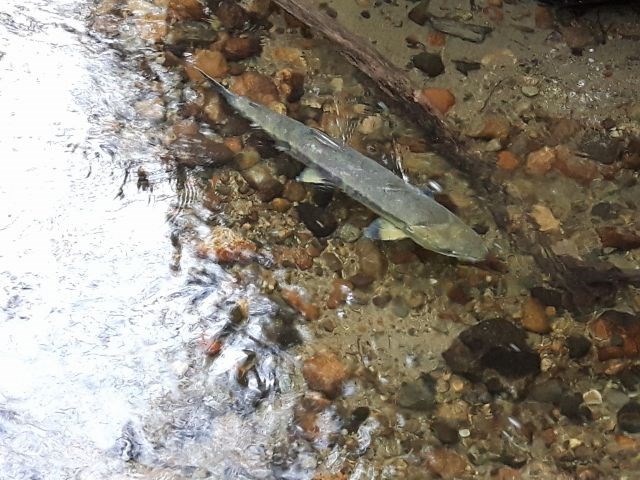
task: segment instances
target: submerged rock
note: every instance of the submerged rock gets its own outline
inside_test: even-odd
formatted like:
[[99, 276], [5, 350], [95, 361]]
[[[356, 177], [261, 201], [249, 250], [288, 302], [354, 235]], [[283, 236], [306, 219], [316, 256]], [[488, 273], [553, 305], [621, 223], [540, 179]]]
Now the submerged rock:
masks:
[[640, 319], [638, 316], [625, 312], [613, 310], [608, 310], [603, 313], [595, 320], [590, 325], [591, 334], [602, 343], [598, 348], [598, 357], [601, 361], [617, 358], [636, 358], [640, 356]]
[[427, 467], [440, 478], [447, 480], [452, 480], [461, 478], [469, 465], [467, 459], [453, 450], [445, 448], [433, 449], [427, 453]]
[[231, 37], [225, 42], [222, 48], [222, 52], [227, 60], [234, 61], [242, 60], [252, 56], [260, 54], [262, 50], [260, 39], [254, 36], [247, 36], [245, 37]]
[[439, 54], [434, 54], [427, 52], [423, 52], [412, 57], [412, 62], [415, 67], [422, 71], [430, 77], [435, 77], [444, 72], [445, 68], [441, 58]]
[[431, 410], [435, 403], [436, 394], [435, 383], [432, 377], [426, 375], [422, 375], [414, 381], [403, 383], [399, 389], [396, 396], [396, 400], [399, 406], [412, 410], [425, 411]]
[[317, 237], [325, 237], [331, 235], [337, 227], [337, 222], [334, 216], [330, 212], [323, 208], [306, 203], [301, 203], [295, 208], [300, 218], [306, 227]]
[[584, 357], [590, 350], [592, 345], [589, 339], [582, 335], [570, 335], [566, 340], [565, 345], [568, 351], [568, 354], [570, 358], [576, 359]]
[[622, 250], [628, 250], [640, 248], [640, 233], [634, 231], [626, 228], [613, 226], [605, 226], [597, 228], [597, 232], [600, 238], [603, 247], [610, 247]]
[[483, 321], [463, 331], [447, 350], [442, 354], [447, 364], [452, 371], [474, 379], [481, 378], [487, 368], [492, 369], [501, 375], [508, 378], [519, 378], [540, 373], [540, 355], [531, 349], [526, 342], [526, 333], [523, 329], [504, 319], [495, 319]]
[[620, 409], [617, 414], [617, 422], [620, 429], [629, 433], [640, 433], [640, 404], [635, 401], [630, 401], [621, 408]]
[[267, 165], [263, 163], [259, 163], [241, 172], [243, 177], [251, 187], [258, 191], [258, 195], [262, 201], [269, 201], [280, 195], [283, 189], [283, 185], [275, 178]]
[[348, 370], [341, 360], [332, 352], [321, 351], [314, 355], [305, 361], [302, 371], [304, 377], [310, 389], [322, 392], [329, 398], [334, 398], [339, 394], [343, 383], [348, 378]]

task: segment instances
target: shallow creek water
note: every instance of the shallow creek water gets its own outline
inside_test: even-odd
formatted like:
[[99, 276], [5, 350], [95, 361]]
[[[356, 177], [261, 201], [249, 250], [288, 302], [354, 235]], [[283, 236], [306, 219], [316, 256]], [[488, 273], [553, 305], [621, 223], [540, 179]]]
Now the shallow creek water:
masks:
[[[216, 478], [240, 478], [244, 469], [252, 466], [252, 478], [265, 478], [265, 450], [287, 423], [278, 417], [286, 414], [290, 402], [284, 396], [276, 406], [264, 401], [261, 413], [253, 413], [251, 393], [236, 400], [227, 373], [251, 351], [264, 349], [256, 368], [266, 379], [259, 391], [252, 376], [248, 383], [254, 397], [264, 397], [273, 386], [273, 371], [287, 368], [287, 360], [273, 357], [269, 345], [261, 341], [259, 327], [252, 337], [239, 334], [234, 347], [227, 348], [215, 371], [207, 371], [198, 342], [224, 323], [215, 313], [242, 290], [218, 266], [198, 263], [199, 274], [189, 275], [189, 258], [183, 258], [183, 269], [176, 274], [170, 267], [174, 250], [168, 238], [177, 195], [156, 157], [157, 150], [150, 141], [151, 125], [137, 119], [131, 105], [142, 79], [135, 65], [121, 60], [111, 47], [94, 39], [85, 29], [86, 4], [78, 2], [7, 1], [0, 5], [0, 100], [2, 104], [1, 181], [0, 326], [0, 479], [129, 478], [127, 460], [139, 460], [142, 475], [146, 465], [166, 472], [152, 478], [192, 478], [194, 470], [217, 472]], [[270, 315], [269, 302], [252, 301], [256, 325]], [[145, 165], [154, 188], [140, 188], [134, 175], [139, 165]], [[149, 430], [163, 430], [153, 449], [142, 431], [142, 424]], [[278, 388], [288, 391], [283, 371]]]
[[[445, 87], [443, 114], [491, 173], [483, 181], [494, 189], [480, 199], [473, 183], [430, 149], [418, 130], [385, 104], [379, 91], [335, 53], [334, 47], [263, 1], [67, 0], [4, 0], [0, 9], [0, 479], [256, 479], [327, 480], [496, 478], [500, 480], [633, 478], [639, 468], [640, 317], [638, 184], [640, 105], [628, 86], [636, 83], [638, 9], [570, 13], [527, 1], [447, 2], [319, 2], [320, 9], [368, 38], [418, 85]], [[301, 166], [223, 104], [188, 66], [190, 61], [214, 73], [241, 93], [350, 144], [433, 194], [474, 228], [502, 259], [474, 266], [428, 252], [409, 241], [377, 242], [362, 236], [374, 214], [341, 193], [298, 183]], [[541, 272], [533, 250], [541, 238], [548, 253], [586, 261], [584, 271], [569, 264], [571, 286]], [[618, 266], [629, 278], [598, 277], [601, 259]], [[424, 26], [426, 15], [449, 15], [443, 33]], [[496, 199], [508, 203], [499, 216], [483, 208]], [[467, 31], [470, 17], [486, 26]], [[566, 75], [557, 76], [558, 65], [568, 65]], [[464, 39], [484, 31], [481, 41]]]

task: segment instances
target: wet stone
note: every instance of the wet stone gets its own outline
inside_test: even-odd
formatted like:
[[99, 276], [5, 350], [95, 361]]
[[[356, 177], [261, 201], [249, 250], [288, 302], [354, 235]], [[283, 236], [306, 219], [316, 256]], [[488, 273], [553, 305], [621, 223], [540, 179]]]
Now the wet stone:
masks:
[[219, 5], [214, 12], [223, 26], [227, 29], [237, 29], [244, 26], [249, 20], [249, 14], [241, 7], [232, 0], [223, 0]]
[[292, 202], [300, 202], [304, 200], [306, 196], [306, 191], [305, 187], [301, 183], [294, 181], [288, 181], [284, 187], [283, 193], [283, 197]]
[[626, 312], [613, 310], [607, 310], [600, 315], [597, 319], [590, 323], [591, 334], [599, 341], [598, 352], [598, 358], [602, 361], [618, 358], [637, 358], [640, 354], [640, 317]]
[[423, 52], [412, 57], [412, 62], [415, 67], [422, 71], [430, 77], [436, 77], [444, 72], [445, 68], [441, 58], [439, 54], [434, 54], [427, 52]]
[[565, 344], [570, 358], [576, 359], [584, 357], [590, 350], [592, 345], [589, 339], [582, 335], [572, 335], [567, 338]]
[[391, 301], [392, 297], [391, 295], [387, 293], [383, 293], [375, 296], [372, 298], [372, 302], [376, 307], [380, 308], [384, 308]]
[[414, 22], [419, 25], [425, 25], [429, 18], [429, 8], [430, 0], [423, 0], [408, 12], [408, 18]]
[[617, 419], [618, 427], [622, 430], [629, 433], [640, 433], [640, 404], [635, 401], [630, 401], [621, 408], [620, 409], [617, 414]]
[[359, 428], [362, 423], [369, 417], [370, 413], [369, 407], [363, 406], [354, 409], [345, 423], [344, 428], [350, 433], [356, 432]]
[[528, 398], [537, 402], [557, 404], [563, 395], [564, 391], [562, 382], [558, 379], [550, 379], [533, 385], [529, 391]]
[[529, 297], [524, 303], [522, 309], [522, 326], [529, 331], [542, 334], [549, 333], [551, 330], [551, 324], [544, 307], [539, 301], [532, 297]]
[[472, 378], [481, 378], [486, 368], [491, 368], [504, 377], [517, 378], [538, 374], [540, 370], [540, 356], [526, 344], [526, 332], [521, 328], [504, 319], [495, 319], [483, 321], [463, 331], [447, 350], [442, 354], [447, 364], [452, 371]]
[[620, 140], [612, 137], [603, 132], [599, 132], [594, 134], [592, 133], [585, 135], [586, 139], [581, 145], [580, 148], [581, 152], [585, 154], [594, 160], [603, 164], [611, 164], [618, 160], [622, 151], [622, 144]]
[[381, 279], [386, 273], [388, 264], [384, 255], [375, 243], [368, 239], [362, 238], [355, 243], [355, 251], [358, 261], [358, 274], [364, 275], [373, 279]]
[[427, 465], [429, 469], [441, 478], [447, 480], [452, 480], [461, 478], [468, 466], [468, 462], [465, 457], [462, 456], [455, 451], [444, 448], [440, 448], [428, 452], [427, 457]]
[[453, 62], [456, 69], [461, 73], [468, 76], [469, 72], [478, 70], [482, 67], [482, 63], [478, 62], [459, 60], [454, 60]]
[[245, 170], [252, 167], [257, 164], [260, 160], [260, 156], [256, 150], [250, 149], [246, 149], [238, 154], [235, 158], [236, 167], [240, 170]]
[[582, 394], [577, 393], [564, 395], [560, 400], [559, 405], [560, 413], [566, 416], [570, 419], [574, 421], [581, 421], [583, 418], [583, 411], [581, 407], [583, 400]]
[[611, 220], [616, 219], [619, 215], [622, 209], [622, 207], [618, 204], [607, 202], [600, 202], [592, 207], [591, 211], [591, 215], [599, 218], [603, 220]]
[[348, 376], [348, 370], [340, 359], [333, 352], [319, 352], [305, 361], [302, 372], [305, 379], [310, 389], [322, 392], [330, 398], [333, 398], [339, 394], [343, 383]]
[[241, 172], [243, 177], [251, 187], [258, 191], [259, 198], [263, 201], [269, 201], [281, 194], [283, 186], [273, 175], [267, 165], [261, 163], [253, 166]]
[[350, 223], [345, 223], [339, 227], [336, 233], [337, 237], [343, 241], [347, 243], [351, 243], [356, 241], [360, 236], [361, 232], [359, 228]]
[[227, 60], [232, 61], [238, 61], [252, 56], [257, 55], [261, 52], [262, 48], [259, 38], [252, 36], [245, 37], [233, 37], [228, 39], [223, 45], [222, 52]]
[[408, 382], [404, 382], [398, 390], [396, 398], [398, 405], [404, 408], [420, 411], [428, 411], [432, 409], [435, 403], [436, 394], [435, 383], [432, 377], [426, 375], [422, 375], [414, 381]]
[[324, 207], [328, 205], [332, 200], [334, 195], [334, 191], [332, 188], [321, 185], [311, 185], [312, 199], [313, 203], [320, 207]]
[[458, 429], [453, 427], [449, 423], [444, 420], [440, 419], [435, 419], [431, 427], [436, 437], [444, 444], [454, 444], [458, 442], [459, 438]]
[[334, 216], [324, 208], [312, 205], [308, 203], [301, 203], [296, 208], [297, 211], [300, 218], [309, 231], [310, 231], [317, 237], [325, 237], [330, 235], [337, 229], [337, 222]]
[[640, 233], [634, 231], [626, 228], [613, 226], [603, 226], [596, 229], [603, 247], [609, 247], [621, 250], [628, 250], [635, 249], [640, 247]]
[[397, 296], [392, 299], [391, 304], [391, 310], [394, 315], [400, 318], [404, 318], [409, 315], [410, 311], [409, 306], [403, 297]]
[[199, 46], [206, 46], [216, 41], [218, 35], [216, 31], [212, 29], [211, 25], [205, 22], [190, 22], [184, 21], [171, 26], [168, 34], [165, 38], [165, 44], [173, 46], [186, 46], [190, 45]]

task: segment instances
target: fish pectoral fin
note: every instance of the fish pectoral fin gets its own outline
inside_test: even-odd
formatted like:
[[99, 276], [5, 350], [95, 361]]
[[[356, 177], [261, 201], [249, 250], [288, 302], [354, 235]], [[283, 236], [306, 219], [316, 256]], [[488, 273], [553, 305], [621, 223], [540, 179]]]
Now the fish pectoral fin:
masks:
[[297, 180], [301, 182], [306, 183], [324, 185], [334, 185], [329, 179], [316, 169], [310, 168], [306, 168], [298, 175]]
[[398, 240], [409, 237], [406, 233], [387, 220], [382, 218], [378, 218], [369, 225], [364, 231], [364, 236], [368, 238], [388, 241], [389, 240]]

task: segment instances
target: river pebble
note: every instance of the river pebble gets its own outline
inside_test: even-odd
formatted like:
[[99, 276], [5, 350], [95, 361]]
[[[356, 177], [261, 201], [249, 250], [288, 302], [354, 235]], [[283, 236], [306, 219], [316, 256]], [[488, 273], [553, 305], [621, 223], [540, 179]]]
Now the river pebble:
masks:
[[241, 172], [243, 177], [251, 187], [258, 191], [259, 198], [263, 201], [269, 201], [281, 194], [284, 186], [276, 179], [267, 165], [263, 163], [258, 163]]
[[343, 383], [348, 377], [348, 370], [344, 364], [334, 353], [326, 351], [322, 351], [305, 360], [302, 371], [304, 377], [310, 389], [322, 392], [329, 398], [334, 398], [340, 393]]
[[469, 464], [465, 457], [452, 450], [444, 448], [438, 448], [427, 453], [427, 465], [430, 470], [444, 480], [453, 480], [461, 477], [466, 471]]
[[432, 377], [428, 375], [423, 375], [412, 381], [403, 383], [398, 390], [396, 397], [397, 404], [404, 408], [421, 411], [428, 411], [432, 409], [435, 403], [436, 395], [435, 383]]
[[262, 49], [262, 48], [259, 38], [252, 36], [247, 36], [243, 37], [231, 37], [223, 44], [222, 51], [223, 54], [228, 61], [236, 61], [245, 59], [252, 56], [259, 55]]
[[622, 430], [631, 433], [640, 433], [640, 404], [635, 401], [631, 401], [618, 410], [617, 417], [618, 427]]
[[549, 333], [551, 330], [551, 323], [543, 305], [539, 301], [532, 297], [528, 297], [524, 302], [522, 308], [522, 326], [529, 331], [542, 334]]
[[300, 218], [306, 227], [317, 237], [325, 237], [332, 234], [337, 229], [337, 222], [333, 214], [324, 208], [312, 205], [308, 203], [301, 203], [295, 208]]
[[583, 335], [571, 335], [565, 340], [565, 345], [568, 351], [569, 358], [578, 359], [584, 357], [590, 350], [592, 345], [590, 340]]
[[422, 52], [412, 57], [412, 62], [414, 66], [432, 78], [440, 75], [445, 71], [445, 67], [440, 55], [427, 52]]

